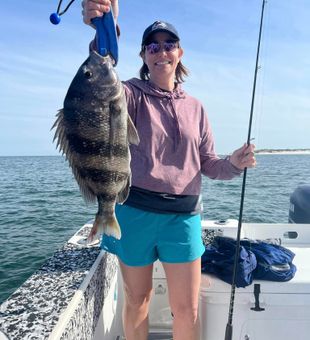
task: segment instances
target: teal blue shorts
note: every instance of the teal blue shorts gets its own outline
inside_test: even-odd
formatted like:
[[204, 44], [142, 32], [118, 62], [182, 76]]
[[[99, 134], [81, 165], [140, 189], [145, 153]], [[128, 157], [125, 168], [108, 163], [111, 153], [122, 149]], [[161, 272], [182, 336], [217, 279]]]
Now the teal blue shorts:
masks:
[[156, 213], [142, 210], [125, 205], [116, 205], [116, 215], [121, 228], [122, 235], [120, 241], [113, 237], [104, 235], [102, 239], [101, 248], [118, 256], [126, 265], [133, 266], [143, 266], [151, 264], [158, 259], [163, 262], [172, 263], [181, 263], [193, 261], [201, 256], [205, 250], [201, 236], [201, 220], [200, 215], [166, 214]]

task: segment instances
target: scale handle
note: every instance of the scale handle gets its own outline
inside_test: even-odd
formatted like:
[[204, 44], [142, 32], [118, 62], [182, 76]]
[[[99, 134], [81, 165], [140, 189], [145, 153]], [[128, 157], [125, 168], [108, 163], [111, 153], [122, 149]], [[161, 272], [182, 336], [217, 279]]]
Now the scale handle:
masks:
[[118, 59], [118, 43], [117, 38], [116, 27], [113, 15], [112, 9], [107, 13], [106, 13], [101, 17], [97, 17], [91, 20], [96, 28], [96, 41], [98, 53], [103, 56], [109, 55], [113, 58], [115, 63], [114, 66], [116, 66]]

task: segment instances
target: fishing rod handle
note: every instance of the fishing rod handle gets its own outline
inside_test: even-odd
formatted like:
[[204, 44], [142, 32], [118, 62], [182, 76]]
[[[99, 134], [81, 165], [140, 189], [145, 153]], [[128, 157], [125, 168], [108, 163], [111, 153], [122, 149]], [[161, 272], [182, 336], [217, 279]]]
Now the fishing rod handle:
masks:
[[96, 41], [98, 53], [103, 56], [110, 54], [113, 59], [115, 63], [114, 66], [118, 63], [118, 43], [117, 38], [116, 27], [113, 15], [112, 9], [101, 17], [97, 17], [91, 20], [92, 24], [96, 27]]
[[232, 326], [231, 324], [227, 324], [226, 326], [225, 335], [225, 339], [223, 340], [232, 340], [232, 335], [233, 331]]

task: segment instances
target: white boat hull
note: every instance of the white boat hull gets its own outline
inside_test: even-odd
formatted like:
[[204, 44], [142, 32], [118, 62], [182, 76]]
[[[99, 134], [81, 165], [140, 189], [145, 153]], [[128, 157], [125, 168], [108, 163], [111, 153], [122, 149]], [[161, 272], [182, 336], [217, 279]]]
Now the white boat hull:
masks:
[[[294, 263], [297, 267], [297, 272], [294, 278], [288, 282], [255, 281], [252, 285], [245, 288], [237, 288], [234, 302], [233, 325], [233, 340], [305, 340], [309, 338], [310, 330], [310, 225], [275, 224], [271, 225], [263, 224], [246, 224], [243, 229], [243, 237], [258, 239], [274, 238], [281, 239], [283, 245], [291, 249], [295, 254]], [[230, 299], [231, 286], [213, 276], [203, 274], [202, 279], [200, 297], [200, 307], [199, 311], [201, 324], [201, 340], [224, 340], [226, 325], [228, 321], [228, 314]], [[154, 293], [150, 311], [150, 325], [152, 330], [169, 328], [172, 322], [167, 295], [167, 287], [162, 266], [157, 262], [154, 269], [153, 281]], [[204, 229], [213, 230], [218, 234], [226, 236], [236, 235], [236, 223], [232, 221], [225, 226], [219, 226], [207, 222], [203, 225]], [[260, 285], [259, 306], [265, 310], [259, 311], [250, 309], [255, 307], [254, 284]]]
[[[17, 340], [30, 338], [35, 334], [42, 334], [42, 339], [83, 340], [123, 340], [122, 317], [123, 296], [122, 291], [122, 281], [115, 256], [95, 248], [86, 248], [81, 241], [92, 226], [88, 224], [77, 233], [62, 250], [58, 252], [5, 302], [0, 307], [0, 340], [12, 339]], [[310, 325], [310, 225], [294, 224], [246, 224], [242, 225], [242, 237], [257, 239], [280, 238], [283, 245], [291, 249], [296, 255], [294, 262], [297, 267], [297, 273], [291, 281], [282, 283], [263, 281], [255, 281], [251, 286], [236, 289], [233, 319], [233, 340], [309, 340]], [[228, 317], [230, 294], [230, 286], [217, 278], [212, 276], [202, 275], [200, 299], [201, 340], [223, 340]], [[160, 263], [155, 262], [153, 274], [153, 286], [154, 290], [149, 313], [150, 333], [149, 339], [172, 339], [172, 318], [168, 300], [168, 289], [164, 271]], [[210, 235], [236, 236], [237, 221], [229, 221], [224, 225], [211, 221], [203, 221], [203, 233]], [[254, 304], [254, 284], [260, 284], [259, 305], [266, 310], [260, 312], [252, 311]], [[82, 276], [83, 280], [75, 291], [76, 282], [80, 282]], [[31, 322], [32, 317], [36, 322]]]

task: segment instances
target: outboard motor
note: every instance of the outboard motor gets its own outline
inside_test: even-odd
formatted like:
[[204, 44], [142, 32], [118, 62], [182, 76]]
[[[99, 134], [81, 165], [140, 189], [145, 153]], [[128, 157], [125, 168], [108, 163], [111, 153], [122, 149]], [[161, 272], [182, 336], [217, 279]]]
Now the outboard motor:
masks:
[[289, 219], [289, 223], [302, 223], [306, 224], [309, 223], [310, 225], [310, 185], [302, 185], [298, 187], [297, 187], [290, 197]]

